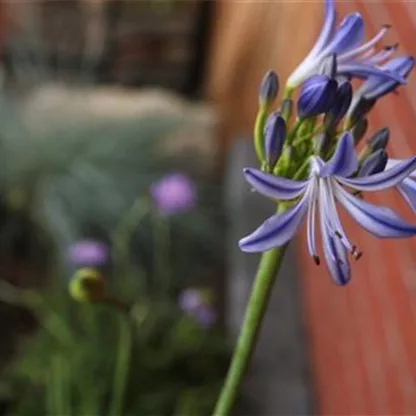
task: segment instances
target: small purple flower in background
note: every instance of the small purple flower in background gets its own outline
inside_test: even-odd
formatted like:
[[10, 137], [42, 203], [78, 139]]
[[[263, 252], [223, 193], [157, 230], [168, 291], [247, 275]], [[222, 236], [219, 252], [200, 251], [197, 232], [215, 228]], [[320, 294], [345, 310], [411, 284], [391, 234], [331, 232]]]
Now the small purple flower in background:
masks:
[[206, 295], [205, 291], [197, 289], [192, 288], [188, 289], [184, 289], [179, 296], [178, 302], [179, 306], [183, 312], [192, 317], [198, 322], [200, 326], [204, 327], [208, 327], [212, 326], [215, 322], [217, 317], [216, 312], [211, 303], [209, 294]]
[[169, 175], [168, 175], [152, 185], [150, 192], [157, 207], [160, 213], [164, 215], [173, 215], [182, 212], [191, 210], [195, 206], [196, 198], [196, 185], [189, 177], [181, 173], [174, 173]]
[[71, 265], [76, 268], [85, 267], [101, 267], [107, 264], [110, 257], [109, 250], [107, 245], [98, 241], [92, 240], [82, 240], [76, 243], [75, 243], [69, 247], [68, 254], [68, 259]]

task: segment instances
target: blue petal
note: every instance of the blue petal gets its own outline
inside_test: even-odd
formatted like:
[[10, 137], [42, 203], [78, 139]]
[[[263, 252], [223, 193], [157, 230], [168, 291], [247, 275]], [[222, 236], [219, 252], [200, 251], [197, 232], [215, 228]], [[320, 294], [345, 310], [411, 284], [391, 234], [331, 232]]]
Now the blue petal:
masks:
[[262, 252], [272, 248], [281, 246], [290, 240], [294, 235], [299, 227], [308, 207], [308, 198], [304, 197], [300, 202], [283, 213], [274, 215], [267, 220], [257, 229], [251, 234], [243, 238], [239, 242], [239, 246], [242, 251], [249, 252]]
[[335, 34], [330, 42], [325, 49], [324, 53], [332, 54], [334, 53], [338, 55], [349, 50], [353, 48], [363, 40], [364, 36], [364, 21], [359, 13], [351, 13], [344, 18]]
[[338, 181], [343, 184], [351, 187], [357, 190], [366, 191], [378, 191], [386, 189], [396, 185], [401, 182], [413, 172], [416, 168], [416, 156], [411, 158], [406, 159], [392, 167], [382, 172], [368, 176], [357, 178], [336, 177]]
[[379, 32], [371, 39], [367, 42], [361, 45], [354, 49], [342, 54], [339, 58], [340, 58], [340, 61], [344, 61], [352, 58], [367, 51], [380, 41], [383, 38], [387, 31], [389, 27], [387, 26], [383, 26]]
[[340, 202], [353, 218], [366, 230], [376, 236], [382, 238], [401, 238], [410, 237], [416, 234], [416, 225], [412, 225], [407, 223], [392, 210], [386, 207], [380, 207], [357, 198], [345, 191], [340, 185], [336, 185], [336, 189], [337, 197]]
[[335, 283], [342, 286], [348, 283], [350, 279], [350, 267], [344, 246], [341, 243], [339, 239], [335, 236], [333, 231], [329, 228], [325, 219], [326, 211], [321, 209], [320, 214], [321, 231], [323, 243], [323, 249], [326, 262], [329, 271]]
[[349, 75], [358, 78], [365, 79], [370, 77], [375, 76], [379, 77], [386, 81], [394, 81], [400, 84], [405, 84], [406, 82], [405, 78], [399, 74], [384, 70], [370, 65], [359, 63], [347, 63], [349, 64], [340, 63], [337, 69], [338, 73], [342, 75]]
[[336, 19], [336, 10], [334, 4], [334, 0], [325, 0], [325, 4], [324, 21], [321, 31], [316, 42], [309, 55], [310, 56], [315, 55], [322, 51], [322, 50], [327, 44], [333, 32], [334, 27]]
[[397, 188], [408, 204], [415, 214], [416, 214], [416, 183], [413, 179], [407, 178], [403, 180], [403, 182], [398, 185], [397, 184]]
[[245, 168], [243, 171], [247, 181], [256, 191], [265, 196], [277, 200], [290, 200], [298, 197], [304, 192], [309, 182], [310, 181], [297, 181], [285, 178], [275, 176], [271, 174], [264, 173], [257, 169], [249, 168]]
[[350, 132], [345, 132], [340, 138], [338, 142], [337, 147], [334, 154], [331, 159], [327, 162], [320, 172], [320, 177], [327, 177], [333, 175], [345, 176], [349, 176], [355, 172], [358, 168], [358, 158], [357, 160], [354, 144], [354, 139]]
[[[372, 76], [362, 85], [359, 91], [362, 95], [369, 99], [374, 98], [379, 98], [387, 94], [397, 88], [401, 84], [395, 81], [383, 78], [379, 76]], [[415, 62], [413, 57], [400, 57], [390, 61], [381, 68], [387, 73], [394, 73], [401, 76], [405, 79], [413, 68]]]

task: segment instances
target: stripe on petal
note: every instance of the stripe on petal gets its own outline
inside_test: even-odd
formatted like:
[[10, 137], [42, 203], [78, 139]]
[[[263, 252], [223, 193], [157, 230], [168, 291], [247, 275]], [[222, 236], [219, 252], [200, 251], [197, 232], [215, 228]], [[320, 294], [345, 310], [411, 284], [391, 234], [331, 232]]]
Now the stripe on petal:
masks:
[[349, 176], [355, 172], [358, 168], [358, 160], [356, 156], [354, 141], [353, 137], [350, 132], [345, 132], [341, 137], [338, 142], [337, 147], [334, 154], [330, 160], [323, 167], [320, 172], [320, 176], [324, 178], [332, 175]]
[[392, 167], [382, 172], [372, 175], [356, 178], [348, 178], [337, 176], [337, 180], [341, 183], [361, 191], [377, 191], [384, 190], [396, 185], [401, 182], [413, 172], [416, 168], [416, 157], [406, 159], [393, 165], [392, 161], [388, 162]]
[[277, 200], [291, 200], [301, 195], [305, 190], [310, 181], [297, 181], [285, 178], [275, 176], [271, 174], [265, 173], [257, 169], [249, 168], [245, 168], [243, 171], [247, 181], [256, 191], [265, 196]]
[[416, 225], [412, 225], [407, 223], [392, 210], [386, 207], [378, 206], [354, 197], [337, 184], [335, 186], [337, 197], [340, 202], [349, 213], [364, 229], [376, 236], [382, 238], [401, 238], [410, 237], [416, 234]]
[[337, 70], [338, 74], [344, 75], [346, 74], [357, 78], [366, 79], [372, 76], [376, 76], [387, 81], [391, 80], [399, 83], [400, 84], [406, 84], [406, 81], [404, 77], [396, 73], [380, 69], [374, 66], [361, 63], [357, 62], [358, 63], [339, 64]]
[[239, 242], [239, 246], [242, 251], [249, 252], [262, 252], [272, 248], [281, 246], [290, 240], [294, 235], [299, 227], [308, 207], [308, 199], [306, 195], [300, 202], [283, 213], [274, 215], [267, 220], [257, 229], [251, 234], [243, 238]]
[[403, 182], [398, 185], [397, 186], [398, 191], [399, 191], [410, 207], [415, 214], [416, 214], [416, 183], [413, 179], [407, 178], [403, 181]]
[[322, 205], [323, 201], [320, 201], [320, 221], [324, 255], [328, 269], [335, 283], [341, 286], [347, 284], [350, 279], [350, 267], [346, 253], [344, 248], [337, 237], [335, 236], [333, 231], [329, 227], [327, 221], [325, 221], [325, 216], [327, 215], [327, 211], [325, 205]]

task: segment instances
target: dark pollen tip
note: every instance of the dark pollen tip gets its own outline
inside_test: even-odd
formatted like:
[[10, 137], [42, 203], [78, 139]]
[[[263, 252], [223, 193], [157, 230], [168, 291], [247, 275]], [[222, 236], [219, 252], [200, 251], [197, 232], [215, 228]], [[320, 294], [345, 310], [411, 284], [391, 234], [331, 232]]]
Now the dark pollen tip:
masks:
[[355, 258], [357, 262], [361, 257], [362, 257], [363, 253], [364, 252], [359, 252], [355, 254]]
[[320, 260], [319, 256], [314, 255], [313, 258], [316, 265], [319, 266], [320, 264]]
[[383, 24], [382, 27], [388, 29], [392, 28], [392, 24]]

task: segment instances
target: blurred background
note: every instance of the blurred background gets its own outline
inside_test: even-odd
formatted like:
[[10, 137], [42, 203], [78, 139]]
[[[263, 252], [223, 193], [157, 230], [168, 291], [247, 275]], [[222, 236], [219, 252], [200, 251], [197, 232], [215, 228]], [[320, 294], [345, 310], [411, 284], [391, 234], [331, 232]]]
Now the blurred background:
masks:
[[[0, 346], [0, 413], [15, 415], [209, 415], [217, 397], [241, 322], [259, 256], [239, 253], [236, 242], [268, 216], [274, 206], [249, 191], [241, 175], [242, 167], [256, 165], [250, 136], [257, 110], [257, 90], [264, 73], [272, 67], [283, 81], [309, 49], [322, 21], [322, 3], [306, 1], [96, 0], [0, 1], [0, 320], [2, 339]], [[276, 285], [258, 345], [235, 413], [243, 415], [405, 415], [416, 414], [416, 362], [415, 243], [411, 241], [384, 241], [373, 239], [346, 218], [349, 230], [365, 255], [353, 267], [353, 282], [343, 290], [333, 285], [324, 267], [317, 268], [307, 255], [301, 235], [291, 246]], [[399, 41], [403, 52], [412, 54], [416, 20], [416, 4], [402, 0], [337, 2], [340, 15], [357, 9], [367, 21], [367, 36], [374, 34], [382, 23], [395, 25], [386, 43]], [[416, 109], [413, 75], [407, 88], [380, 101], [370, 119], [372, 131], [389, 124], [393, 137], [390, 156], [399, 157], [416, 150], [411, 134]], [[373, 199], [402, 211], [403, 205], [396, 195], [384, 194]]]

